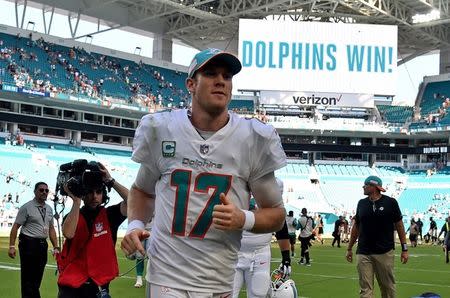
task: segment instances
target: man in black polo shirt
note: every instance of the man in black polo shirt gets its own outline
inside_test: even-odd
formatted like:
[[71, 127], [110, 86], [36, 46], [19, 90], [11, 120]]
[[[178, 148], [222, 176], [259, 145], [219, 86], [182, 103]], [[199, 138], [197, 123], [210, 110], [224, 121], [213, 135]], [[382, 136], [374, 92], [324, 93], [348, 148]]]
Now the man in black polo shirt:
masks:
[[346, 257], [350, 263], [353, 259], [352, 248], [358, 238], [357, 257], [357, 268], [359, 276], [360, 292], [360, 297], [365, 298], [374, 297], [373, 287], [374, 283], [374, 275], [376, 276], [381, 292], [383, 298], [387, 297], [391, 298], [396, 297], [394, 273], [394, 230], [396, 230], [402, 246], [401, 259], [401, 263], [406, 263], [408, 259], [408, 252], [406, 242], [406, 235], [399, 206], [396, 200], [380, 193], [385, 191], [382, 185], [382, 180], [376, 176], [370, 176], [365, 180], [363, 188], [364, 193], [367, 197], [359, 201], [357, 207], [354, 225], [352, 229]]

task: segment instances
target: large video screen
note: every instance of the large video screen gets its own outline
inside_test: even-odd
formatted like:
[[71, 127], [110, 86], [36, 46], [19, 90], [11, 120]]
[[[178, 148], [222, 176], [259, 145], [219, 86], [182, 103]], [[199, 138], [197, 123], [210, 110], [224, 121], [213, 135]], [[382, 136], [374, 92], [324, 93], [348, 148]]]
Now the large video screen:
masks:
[[396, 89], [397, 59], [397, 27], [388, 25], [349, 24], [337, 23], [275, 21], [241, 19], [239, 23], [239, 56], [243, 65], [243, 69], [236, 77], [235, 84], [237, 90], [257, 90], [348, 93], [386, 95], [395, 95]]

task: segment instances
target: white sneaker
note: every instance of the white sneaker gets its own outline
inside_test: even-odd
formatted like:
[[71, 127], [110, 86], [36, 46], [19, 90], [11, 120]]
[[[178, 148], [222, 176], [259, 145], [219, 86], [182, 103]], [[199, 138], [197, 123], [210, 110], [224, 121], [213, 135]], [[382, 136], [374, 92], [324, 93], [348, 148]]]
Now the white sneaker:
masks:
[[137, 278], [136, 282], [134, 286], [136, 288], [141, 288], [143, 285], [142, 276], [137, 276]]

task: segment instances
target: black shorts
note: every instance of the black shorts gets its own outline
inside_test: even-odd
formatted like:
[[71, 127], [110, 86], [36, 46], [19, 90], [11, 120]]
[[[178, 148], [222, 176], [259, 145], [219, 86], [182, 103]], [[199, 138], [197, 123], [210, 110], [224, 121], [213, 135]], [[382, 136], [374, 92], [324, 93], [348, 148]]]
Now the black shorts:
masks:
[[296, 242], [296, 235], [294, 234], [289, 234], [289, 240], [291, 245], [294, 245]]
[[277, 240], [290, 239], [287, 226], [286, 221], [285, 221], [282, 229], [277, 232], [276, 233], [275, 235]]
[[323, 232], [323, 227], [319, 227], [318, 229], [318, 233], [319, 235], [323, 234], [324, 230]]
[[[83, 297], [88, 298], [101, 297], [99, 291], [99, 287], [92, 280], [88, 280], [87, 282], [83, 284], [78, 288], [73, 288], [71, 287], [58, 285], [59, 290], [57, 298], [76, 298]], [[109, 293], [109, 283], [101, 287], [103, 290]]]

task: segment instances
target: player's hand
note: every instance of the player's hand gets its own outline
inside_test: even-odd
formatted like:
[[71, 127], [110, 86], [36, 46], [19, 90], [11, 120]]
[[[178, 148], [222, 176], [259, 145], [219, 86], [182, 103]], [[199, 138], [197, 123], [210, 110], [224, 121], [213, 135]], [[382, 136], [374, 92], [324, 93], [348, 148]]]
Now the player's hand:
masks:
[[127, 256], [131, 255], [137, 251], [141, 254], [145, 256], [145, 249], [143, 246], [142, 241], [149, 237], [150, 233], [144, 229], [135, 229], [126, 234], [121, 242], [121, 249], [125, 254]]
[[9, 257], [14, 259], [16, 255], [16, 251], [15, 247], [10, 247], [8, 251], [8, 255]]
[[353, 260], [353, 255], [352, 250], [347, 250], [346, 257], [347, 261], [351, 263]]
[[220, 200], [222, 204], [215, 205], [213, 209], [212, 220], [213, 226], [218, 229], [223, 230], [240, 230], [243, 226], [245, 222], [245, 216], [244, 212], [235, 206], [227, 196], [226, 197], [224, 193], [220, 193]]
[[401, 262], [404, 264], [406, 264], [408, 260], [409, 256], [408, 251], [402, 251], [401, 254]]
[[[67, 194], [74, 202], [74, 203], [78, 203], [81, 204], [81, 198], [80, 198], [76, 196], [69, 190], [67, 182], [65, 185], [64, 183], [64, 190]], [[73, 179], [72, 177], [71, 179]]]
[[281, 278], [284, 280], [286, 280], [290, 278], [291, 272], [291, 266], [286, 264], [281, 263], [278, 270], [281, 274]]

